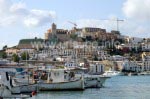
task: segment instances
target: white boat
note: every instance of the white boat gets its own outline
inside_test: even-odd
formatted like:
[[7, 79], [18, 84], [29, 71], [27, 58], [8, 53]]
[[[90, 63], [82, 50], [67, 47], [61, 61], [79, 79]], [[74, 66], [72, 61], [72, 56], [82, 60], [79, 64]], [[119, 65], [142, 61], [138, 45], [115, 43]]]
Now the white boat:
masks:
[[24, 78], [15, 78], [11, 79], [13, 80], [13, 85], [17, 86], [20, 85], [26, 85], [33, 84], [33, 80], [32, 79]]
[[13, 93], [11, 85], [10, 85], [8, 76], [7, 72], [0, 72], [0, 97], [5, 98], [29, 98], [30, 96], [31, 95], [26, 95], [20, 94], [22, 95], [15, 95], [11, 93]]
[[[15, 78], [14, 80], [17, 86], [13, 86], [12, 90], [17, 93], [19, 93], [20, 90], [20, 93], [25, 92], [30, 92], [38, 90], [44, 90], [42, 91], [47, 90], [83, 90], [84, 88], [84, 80], [81, 76], [79, 77], [81, 78], [77, 79], [72, 76], [71, 78], [69, 74], [72, 72], [69, 72], [65, 73], [65, 70], [67, 69], [42, 69], [40, 70], [39, 68], [39, 71], [35, 71], [35, 74], [42, 74], [37, 77], [38, 78], [34, 77], [34, 76], [38, 76], [36, 75], [33, 76], [33, 78], [32, 80], [29, 80], [30, 84], [28, 83], [28, 79], [25, 77], [17, 79]], [[33, 82], [36, 82], [34, 85]], [[15, 91], [18, 90], [18, 92]], [[36, 78], [37, 79], [33, 79], [35, 78]]]
[[0, 96], [3, 97], [10, 96], [11, 94], [11, 92], [8, 87], [3, 84], [0, 84]]
[[38, 87], [37, 84], [25, 84], [27, 85], [21, 84], [23, 85], [19, 84], [15, 84], [14, 80], [12, 80], [10, 76], [9, 76], [7, 72], [0, 72], [0, 80], [1, 78], [0, 83], [1, 83], [7, 86], [8, 86], [8, 87], [11, 91], [13, 94], [28, 93], [30, 93], [34, 91], [37, 91], [38, 88], [36, 87]]
[[25, 93], [31, 93], [35, 91], [38, 91], [38, 84], [29, 84], [27, 85], [23, 85], [13, 86], [11, 89], [12, 93], [16, 94]]
[[39, 90], [43, 91], [52, 90], [58, 91], [63, 90], [84, 90], [84, 83], [82, 79], [77, 79], [79, 80], [76, 80], [65, 82], [49, 83], [40, 83], [39, 86]]
[[[84, 80], [85, 88], [99, 88], [103, 87], [106, 80], [110, 78], [110, 77], [99, 75], [87, 74], [82, 75], [84, 76]], [[76, 74], [76, 77], [80, 77], [80, 74]]]
[[13, 93], [32, 93], [34, 91], [38, 91], [38, 84], [33, 82], [32, 79], [28, 79], [27, 77], [23, 78], [14, 78], [10, 80], [12, 80], [11, 84], [12, 88], [11, 89]]
[[123, 75], [122, 72], [109, 69], [111, 70], [107, 71], [106, 71], [101, 75], [109, 77], [115, 76], [118, 76]]
[[85, 72], [83, 71], [88, 69], [84, 68], [78, 68], [74, 70], [76, 70], [76, 72], [75, 77], [78, 78], [80, 78], [82, 73], [82, 76], [83, 74], [84, 80], [85, 88], [100, 88], [104, 86], [105, 81], [109, 78], [111, 77], [109, 77], [96, 74], [83, 73]]
[[150, 75], [150, 72], [140, 72], [142, 73], [138, 73], [138, 75]]
[[18, 95], [12, 94], [12, 93], [10, 89], [6, 86], [4, 84], [0, 84], [0, 98], [28, 98], [32, 96], [28, 95], [19, 94], [21, 95], [16, 94]]
[[131, 72], [126, 75], [130, 76], [132, 75], [132, 74]]
[[65, 72], [65, 69], [50, 69], [52, 70], [47, 70], [47, 72], [45, 72], [45, 76], [47, 76], [45, 80], [42, 80], [42, 76], [40, 82], [38, 85], [39, 89], [40, 90], [44, 91], [47, 90], [59, 90], [57, 91], [62, 90], [84, 90], [84, 80], [82, 76], [78, 79], [77, 79], [73, 76], [75, 75], [71, 73], [73, 72]]
[[84, 76], [85, 82], [85, 88], [100, 88], [104, 86], [105, 81], [109, 78], [111, 77], [109, 77], [98, 75], [91, 75], [87, 74]]

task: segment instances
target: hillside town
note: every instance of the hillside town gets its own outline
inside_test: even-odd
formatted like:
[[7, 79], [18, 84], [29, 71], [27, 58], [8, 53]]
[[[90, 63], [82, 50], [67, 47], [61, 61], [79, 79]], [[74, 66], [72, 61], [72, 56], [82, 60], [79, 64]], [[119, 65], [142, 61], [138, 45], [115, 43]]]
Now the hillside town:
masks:
[[132, 72], [137, 73], [150, 71], [150, 38], [142, 38], [132, 37], [126, 36], [121, 34], [120, 31], [113, 30], [109, 32], [105, 29], [93, 27], [76, 28], [76, 24], [73, 29], [69, 30], [62, 29], [58, 29], [56, 24], [54, 23], [53, 23], [50, 28], [45, 31], [45, 35], [44, 39], [38, 38], [36, 37], [32, 39], [22, 39], [17, 43], [19, 44], [12, 47], [10, 47], [4, 46], [0, 53], [1, 53], [1, 65], [8, 62], [25, 63], [26, 61], [30, 63], [41, 63], [45, 64], [47, 63], [60, 65], [65, 66], [70, 68], [83, 67], [88, 68], [88, 69], [91, 73], [98, 74], [96, 73], [101, 74], [110, 69], [116, 70], [117, 71], [128, 72]]
[[76, 26], [71, 30], [57, 29], [57, 26], [54, 22], [49, 29], [45, 33], [45, 37], [44, 39], [36, 37], [32, 39], [21, 39], [18, 44], [12, 47], [4, 46], [0, 53], [1, 58], [0, 63], [0, 91], [1, 97], [10, 98], [27, 98], [31, 97], [35, 95], [41, 91], [50, 91], [79, 90], [83, 90], [91, 88], [102, 88], [105, 86], [105, 82], [112, 77], [117, 76], [146, 75], [150, 74], [150, 38], [140, 38], [125, 36], [120, 33], [120, 31], [113, 30], [109, 32], [105, 29], [91, 27], [77, 28]]
[[150, 22], [150, 0], [58, 0], [0, 0], [0, 56], [0, 99], [149, 99], [150, 97]]

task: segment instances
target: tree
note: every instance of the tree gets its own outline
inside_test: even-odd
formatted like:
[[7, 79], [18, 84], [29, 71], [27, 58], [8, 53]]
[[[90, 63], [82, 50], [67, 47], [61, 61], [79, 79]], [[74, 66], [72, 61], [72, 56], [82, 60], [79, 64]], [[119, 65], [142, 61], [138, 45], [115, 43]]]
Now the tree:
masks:
[[92, 41], [92, 36], [86, 36], [86, 40], [88, 41]]
[[86, 38], [82, 38], [84, 37], [81, 38], [83, 42], [86, 42]]
[[134, 54], [136, 52], [136, 48], [133, 48], [131, 49]]
[[96, 61], [98, 61], [98, 57], [95, 55], [93, 60]]
[[3, 52], [2, 54], [2, 58], [5, 58], [3, 59], [7, 58], [7, 56], [6, 52]]
[[7, 49], [7, 45], [5, 45], [4, 47], [3, 45], [3, 50], [6, 50]]
[[12, 56], [12, 60], [15, 62], [19, 62], [20, 59], [18, 55], [17, 54], [13, 54]]
[[98, 46], [103, 46], [104, 44], [104, 42], [103, 41], [99, 39], [98, 42]]
[[74, 40], [76, 40], [78, 36], [76, 35], [78, 34], [71, 34], [70, 37], [71, 38]]
[[26, 52], [25, 52], [21, 54], [21, 59], [24, 60], [29, 60], [29, 58], [30, 58], [28, 53]]
[[142, 52], [142, 46], [140, 45], [137, 49], [138, 54], [139, 53]]

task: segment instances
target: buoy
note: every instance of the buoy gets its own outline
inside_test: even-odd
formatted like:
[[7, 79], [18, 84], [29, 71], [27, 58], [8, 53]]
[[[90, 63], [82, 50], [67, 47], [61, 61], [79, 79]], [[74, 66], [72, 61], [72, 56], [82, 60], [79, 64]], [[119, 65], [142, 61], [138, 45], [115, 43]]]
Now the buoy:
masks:
[[36, 91], [34, 91], [30, 94], [32, 94], [32, 96], [36, 95]]

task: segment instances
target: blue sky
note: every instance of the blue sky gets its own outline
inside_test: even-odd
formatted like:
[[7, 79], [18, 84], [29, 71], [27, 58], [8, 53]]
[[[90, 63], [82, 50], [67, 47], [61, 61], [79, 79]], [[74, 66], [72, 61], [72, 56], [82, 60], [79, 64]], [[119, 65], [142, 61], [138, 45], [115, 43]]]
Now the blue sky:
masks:
[[[124, 21], [125, 22], [120, 22], [120, 26], [119, 28], [122, 34], [125, 35], [141, 37], [150, 37], [149, 30], [150, 32], [150, 11], [147, 9], [150, 9], [149, 5], [147, 4], [150, 4], [150, 0], [58, 0], [5, 0], [0, 0], [0, 34], [1, 32], [0, 41], [1, 42], [0, 47], [1, 47], [5, 45], [12, 46], [18, 44], [19, 40], [25, 38], [34, 38], [35, 36], [39, 37], [44, 38], [44, 33], [45, 33], [47, 29], [51, 27], [51, 23], [54, 22], [58, 25], [58, 28], [63, 28], [70, 29], [74, 26], [66, 21], [71, 21], [77, 23], [78, 27], [93, 26], [102, 28], [106, 28], [107, 30], [108, 31], [116, 29], [116, 21], [115, 23], [116, 18], [123, 19]], [[109, 19], [109, 21], [105, 21], [100, 19]]]

